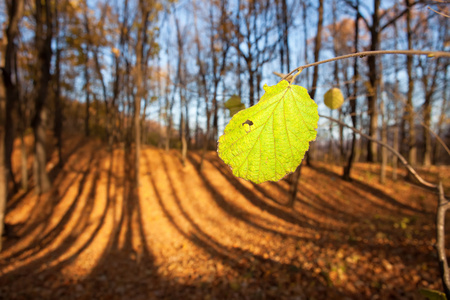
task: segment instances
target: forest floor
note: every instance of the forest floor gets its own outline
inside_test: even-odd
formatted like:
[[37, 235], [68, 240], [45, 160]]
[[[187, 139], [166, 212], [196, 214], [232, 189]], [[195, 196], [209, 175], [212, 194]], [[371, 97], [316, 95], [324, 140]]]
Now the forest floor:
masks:
[[[437, 194], [403, 181], [404, 170], [400, 171], [400, 178], [396, 183], [389, 179], [385, 185], [379, 184], [378, 165], [355, 164], [352, 183], [340, 179], [341, 168], [316, 162], [310, 167], [303, 167], [297, 199], [292, 209], [287, 206], [289, 185], [286, 181], [257, 185], [235, 178], [214, 152], [207, 153], [204, 169], [198, 172], [200, 154], [192, 151], [184, 168], [177, 151], [165, 152], [156, 148], [144, 147], [140, 159], [140, 187], [134, 185], [132, 156], [120, 147], [111, 153], [99, 142], [74, 137], [66, 141], [64, 155], [66, 162], [62, 170], [57, 170], [55, 152], [47, 165], [53, 180], [53, 190], [39, 197], [32, 190], [19, 192], [7, 204], [8, 237], [4, 237], [4, 251], [0, 253], [0, 299], [418, 299], [423, 299], [419, 292], [420, 288], [442, 289], [434, 247], [435, 239], [434, 214], [437, 202]], [[434, 167], [420, 172], [430, 180], [443, 179], [446, 191], [450, 192], [450, 167]], [[16, 152], [14, 162], [20, 161]]]

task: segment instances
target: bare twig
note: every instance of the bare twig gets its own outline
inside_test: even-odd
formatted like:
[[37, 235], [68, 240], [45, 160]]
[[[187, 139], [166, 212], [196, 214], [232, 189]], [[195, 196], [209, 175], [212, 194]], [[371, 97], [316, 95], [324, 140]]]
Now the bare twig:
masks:
[[443, 13], [435, 10], [430, 7], [428, 7], [426, 8], [434, 12], [447, 18], [450, 18], [450, 16]]
[[323, 115], [318, 115], [322, 118], [325, 118], [329, 120], [337, 123], [343, 126], [348, 128], [358, 134], [386, 148], [399, 158], [399, 160], [403, 163], [406, 168], [421, 184], [425, 186], [433, 189], [437, 189], [437, 185], [429, 182], [422, 178], [401, 154], [389, 145], [369, 136], [365, 134], [361, 131], [343, 122], [333, 118]]
[[355, 57], [361, 57], [377, 55], [393, 54], [402, 55], [426, 55], [434, 58], [439, 57], [445, 57], [450, 58], [450, 52], [440, 51], [430, 51], [408, 50], [379, 50], [377, 51], [366, 51], [354, 53], [336, 57], [329, 59], [301, 66], [295, 69], [290, 72], [283, 78], [284, 80], [294, 73], [301, 70], [311, 67], [326, 63], [340, 60]]
[[429, 126], [425, 125], [425, 123], [421, 121], [420, 120], [420, 124], [432, 134], [436, 139], [439, 144], [444, 148], [448, 155], [450, 155], [450, 150], [448, 146], [445, 143], [439, 136], [439, 135], [432, 130]]

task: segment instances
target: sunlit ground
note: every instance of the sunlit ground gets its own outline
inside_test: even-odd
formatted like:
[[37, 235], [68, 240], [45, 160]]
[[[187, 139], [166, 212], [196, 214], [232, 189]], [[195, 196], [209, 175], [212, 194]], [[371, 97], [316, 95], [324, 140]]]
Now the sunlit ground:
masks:
[[[41, 197], [20, 191], [9, 203], [6, 222], [10, 225], [8, 238], [4, 240], [5, 249], [0, 255], [0, 298], [9, 299], [303, 299], [364, 298], [421, 299], [418, 290], [423, 287], [437, 289], [441, 287], [434, 247], [434, 213], [437, 201], [436, 194], [403, 181], [404, 170], [400, 171], [399, 181], [391, 182], [389, 174], [386, 185], [378, 184], [378, 165], [356, 164], [352, 183], [340, 180], [341, 167], [314, 162], [312, 167], [303, 167], [297, 200], [293, 208], [288, 208], [288, 183], [283, 181], [258, 185], [235, 178], [214, 152], [208, 152], [203, 172], [197, 171], [201, 153], [191, 153], [185, 168], [181, 163], [178, 153], [174, 150], [169, 153], [153, 148], [143, 148], [140, 160], [140, 187], [134, 187], [132, 152], [117, 148], [110, 155], [101, 143], [72, 138], [66, 142], [65, 156], [67, 161], [63, 169], [57, 173], [53, 157], [48, 169], [54, 177], [54, 189]], [[422, 172], [429, 180], [436, 180], [439, 173], [448, 191], [450, 186], [450, 167], [434, 167]]]

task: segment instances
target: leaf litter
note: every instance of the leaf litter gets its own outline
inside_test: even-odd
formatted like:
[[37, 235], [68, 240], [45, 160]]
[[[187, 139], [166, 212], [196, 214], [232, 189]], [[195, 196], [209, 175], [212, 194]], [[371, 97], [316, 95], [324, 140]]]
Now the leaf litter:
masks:
[[[143, 148], [140, 167], [141, 187], [134, 186], [131, 154], [119, 148], [109, 154], [99, 142], [74, 139], [70, 141], [76, 151], [65, 149], [67, 163], [55, 177], [53, 190], [39, 198], [31, 193], [20, 192], [9, 201], [6, 221], [11, 232], [4, 240], [5, 249], [0, 254], [0, 298], [5, 299], [335, 299], [422, 299], [419, 288], [441, 289], [441, 284], [434, 251], [434, 225], [435, 195], [414, 185], [390, 181], [384, 186], [377, 183], [377, 167], [366, 164], [356, 164], [354, 182], [341, 181], [339, 167], [316, 162], [312, 168], [303, 168], [297, 200], [293, 208], [287, 207], [289, 186], [286, 181], [272, 182], [256, 185], [233, 176], [230, 169], [212, 152], [207, 154], [203, 170], [198, 172], [200, 154], [190, 153], [188, 163], [183, 167], [176, 151], [166, 152], [153, 148]], [[450, 168], [424, 170], [431, 177], [439, 172], [448, 192]], [[49, 165], [56, 159], [54, 154]]]

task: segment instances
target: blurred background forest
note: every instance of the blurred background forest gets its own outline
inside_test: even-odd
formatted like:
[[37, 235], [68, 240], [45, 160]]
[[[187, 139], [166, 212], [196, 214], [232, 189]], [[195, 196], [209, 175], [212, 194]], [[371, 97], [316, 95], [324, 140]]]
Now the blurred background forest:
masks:
[[[396, 157], [344, 127], [321, 118], [316, 142], [312, 142], [306, 160], [307, 168], [279, 182], [255, 185], [233, 177], [215, 153], [217, 141], [234, 112], [257, 103], [263, 92], [263, 84], [275, 85], [285, 73], [305, 64], [355, 52], [384, 49], [450, 51], [450, 6], [446, 1], [328, 0], [211, 0], [160, 1], [138, 0], [109, 1], [97, 0], [7, 0], [0, 3], [0, 70], [0, 219], [3, 247], [0, 262], [1, 295], [9, 299], [42, 298], [108, 298], [147, 299], [151, 298], [234, 299], [299, 299], [341, 297], [416, 298], [419, 287], [441, 288], [434, 250], [433, 213], [437, 205], [433, 194], [404, 180], [406, 173]], [[323, 115], [329, 115], [395, 148], [429, 180], [442, 179], [447, 192], [450, 185], [449, 59], [440, 57], [387, 55], [342, 60], [306, 69], [295, 81], [308, 90]], [[330, 110], [323, 102], [323, 94], [332, 87], [341, 88], [346, 102], [339, 110]]]

